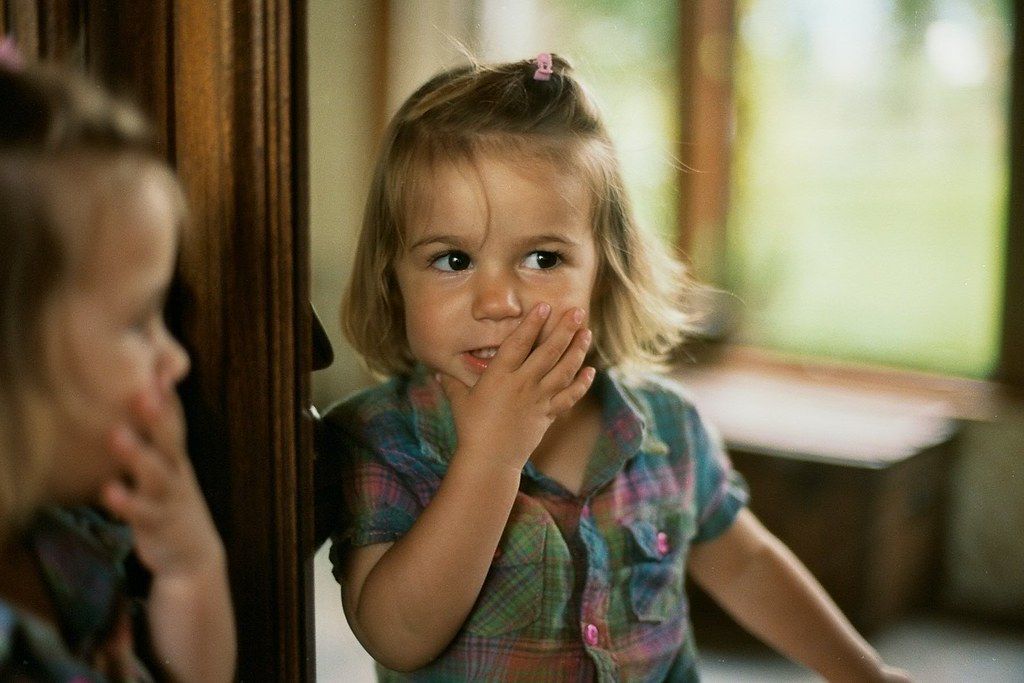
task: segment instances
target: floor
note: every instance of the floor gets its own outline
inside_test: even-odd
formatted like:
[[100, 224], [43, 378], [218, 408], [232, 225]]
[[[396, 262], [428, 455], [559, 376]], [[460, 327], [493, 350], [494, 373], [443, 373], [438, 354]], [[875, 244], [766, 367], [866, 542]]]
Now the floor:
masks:
[[[871, 640], [885, 660], [908, 671], [914, 680], [924, 683], [1024, 683], [1024, 632], [936, 617], [909, 620], [885, 631]], [[375, 680], [372, 661], [352, 635], [342, 613], [337, 584], [331, 575], [326, 549], [321, 549], [315, 560], [317, 680], [322, 682], [367, 683]], [[702, 680], [711, 683], [800, 683], [821, 680], [769, 651], [754, 650], [740, 655], [703, 649]]]

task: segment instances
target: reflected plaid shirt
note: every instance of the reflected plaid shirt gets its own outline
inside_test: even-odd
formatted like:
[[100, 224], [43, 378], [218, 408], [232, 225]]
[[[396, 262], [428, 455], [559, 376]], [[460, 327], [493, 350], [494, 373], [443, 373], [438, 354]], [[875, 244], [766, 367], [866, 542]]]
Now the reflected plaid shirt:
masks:
[[[512, 511], [476, 604], [456, 638], [434, 662], [408, 675], [377, 668], [382, 680], [664, 681], [697, 679], [696, 658], [684, 589], [685, 566], [689, 545], [712, 539], [728, 528], [747, 499], [745, 483], [733, 470], [719, 441], [711, 435], [682, 391], [668, 380], [653, 378], [627, 385], [615, 372], [599, 373], [593, 386], [601, 401], [603, 429], [589, 463], [580, 496], [574, 495], [527, 463]], [[397, 379], [360, 393], [333, 407], [326, 416], [327, 449], [342, 456], [341, 481], [347, 517], [333, 537], [331, 556], [338, 577], [347, 548], [394, 541], [407, 532], [438, 489], [457, 444], [449, 403], [423, 367], [410, 377]]]
[[60, 629], [0, 599], [0, 681], [65, 681], [77, 683], [113, 681], [153, 681], [152, 677], [133, 652], [132, 607], [125, 589], [125, 574], [123, 564], [131, 549], [132, 537], [128, 527], [110, 521], [86, 507], [70, 508], [48, 507], [39, 512], [23, 540], [36, 557], [45, 584], [54, 603]]

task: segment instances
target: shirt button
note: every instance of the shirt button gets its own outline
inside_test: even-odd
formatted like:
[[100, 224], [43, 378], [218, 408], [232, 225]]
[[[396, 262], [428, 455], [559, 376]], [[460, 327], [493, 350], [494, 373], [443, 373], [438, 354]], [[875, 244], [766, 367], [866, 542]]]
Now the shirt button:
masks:
[[598, 643], [599, 633], [597, 626], [591, 623], [585, 626], [584, 633], [585, 640], [588, 645], [593, 646]]
[[590, 510], [589, 503], [583, 505], [581, 509], [581, 517], [586, 518], [590, 517]]
[[657, 549], [659, 553], [663, 556], [668, 554], [670, 550], [670, 547], [667, 534], [664, 532], [659, 532], [657, 535]]

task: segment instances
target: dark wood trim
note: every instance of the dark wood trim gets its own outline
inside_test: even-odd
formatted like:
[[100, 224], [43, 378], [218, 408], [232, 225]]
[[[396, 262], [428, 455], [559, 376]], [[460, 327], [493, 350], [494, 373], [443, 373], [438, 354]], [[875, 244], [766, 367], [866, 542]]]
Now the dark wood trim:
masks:
[[20, 51], [26, 56], [35, 57], [40, 57], [39, 7], [37, 3], [30, 0], [3, 0], [2, 11], [4, 34], [13, 37]]
[[170, 0], [150, 0], [144, 4], [126, 0], [85, 0], [84, 48], [86, 68], [113, 91], [138, 103], [150, 118], [154, 127], [158, 145], [173, 163], [173, 102], [174, 88], [170, 80], [173, 76], [170, 66], [172, 59], [171, 21], [173, 9]]
[[1011, 66], [1011, 87], [1008, 126], [1009, 130], [1009, 185], [1007, 211], [1007, 229], [1005, 253], [1005, 270], [1002, 330], [1000, 348], [1000, 360], [996, 376], [998, 380], [1024, 390], [1024, 0], [1015, 0], [1013, 4], [1014, 20]]
[[732, 64], [735, 12], [734, 3], [715, 0], [695, 0], [679, 4], [679, 44], [680, 138], [679, 157], [682, 163], [679, 178], [678, 245], [683, 256], [692, 265], [694, 273], [702, 282], [723, 285], [726, 218], [728, 203], [730, 143], [732, 115]]
[[[292, 272], [294, 293], [306, 298], [297, 304], [297, 323], [294, 331], [296, 351], [296, 414], [308, 417], [312, 394], [312, 373], [314, 366], [314, 352], [311, 292], [310, 179], [309, 163], [308, 16], [308, 0], [290, 0], [290, 19], [279, 23], [291, 30], [289, 42], [291, 53], [289, 80], [291, 84], [290, 113], [293, 193], [292, 198], [292, 220], [296, 265]], [[314, 441], [315, 426], [307, 419], [298, 424], [296, 469], [298, 557], [302, 562], [304, 651], [300, 652], [305, 661], [304, 680], [315, 681], [315, 597], [313, 560], [316, 549], [314, 541], [315, 514], [313, 501], [315, 464]]]
[[174, 12], [175, 155], [200, 228], [182, 250], [182, 281], [190, 286], [193, 305], [182, 313], [183, 337], [198, 344], [190, 391], [194, 409], [189, 428], [201, 432], [194, 446], [211, 449], [208, 482], [222, 497], [219, 511], [232, 565], [232, 581], [240, 634], [239, 679], [305, 680], [313, 677], [305, 605], [312, 588], [306, 558], [312, 547], [312, 469], [309, 425], [298, 418], [309, 400], [308, 242], [305, 209], [295, 210], [303, 198], [305, 180], [297, 180], [295, 134], [306, 122], [293, 120], [292, 40], [295, 23], [304, 21], [303, 7], [276, 0], [238, 0], [213, 3], [181, 3]]
[[41, 53], [45, 58], [63, 63], [82, 64], [84, 60], [84, 37], [82, 29], [85, 21], [85, 3], [81, 0], [41, 0], [41, 14], [39, 22]]

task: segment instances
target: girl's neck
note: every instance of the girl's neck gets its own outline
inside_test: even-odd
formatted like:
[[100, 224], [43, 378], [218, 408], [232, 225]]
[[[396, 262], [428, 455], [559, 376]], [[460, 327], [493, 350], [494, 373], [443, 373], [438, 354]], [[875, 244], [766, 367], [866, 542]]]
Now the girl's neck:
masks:
[[595, 390], [591, 389], [572, 409], [555, 420], [529, 459], [538, 470], [559, 483], [574, 495], [580, 495], [589, 461], [601, 429], [601, 406]]

